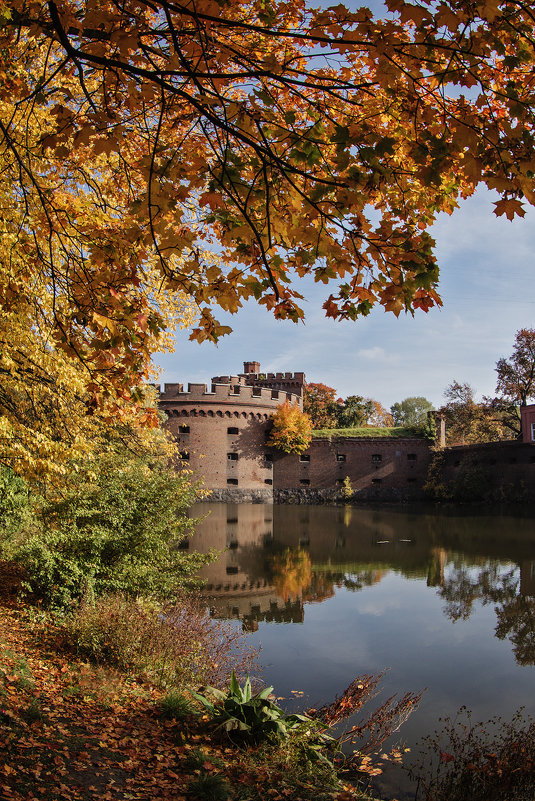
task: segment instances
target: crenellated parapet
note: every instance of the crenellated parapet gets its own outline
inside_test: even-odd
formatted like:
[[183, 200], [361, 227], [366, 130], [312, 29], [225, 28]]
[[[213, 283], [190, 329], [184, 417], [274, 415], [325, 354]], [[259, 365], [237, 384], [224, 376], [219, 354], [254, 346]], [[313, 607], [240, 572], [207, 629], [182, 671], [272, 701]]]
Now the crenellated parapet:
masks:
[[263, 406], [273, 409], [287, 400], [294, 404], [301, 405], [301, 395], [283, 390], [247, 384], [241, 381], [229, 381], [223, 382], [214, 382], [209, 386], [204, 383], [188, 383], [186, 391], [181, 383], [166, 383], [161, 387], [155, 386], [159, 393], [160, 404], [164, 407], [177, 404], [222, 404], [226, 406], [230, 404]]
[[[299, 398], [298, 402], [301, 406], [305, 383], [305, 374], [302, 372], [276, 372], [260, 373], [260, 366], [258, 362], [244, 362], [244, 372], [236, 376], [219, 376], [211, 378], [213, 383], [237, 385], [241, 386], [245, 385], [269, 388], [275, 390], [286, 392]], [[257, 371], [253, 373], [252, 368], [253, 366]]]

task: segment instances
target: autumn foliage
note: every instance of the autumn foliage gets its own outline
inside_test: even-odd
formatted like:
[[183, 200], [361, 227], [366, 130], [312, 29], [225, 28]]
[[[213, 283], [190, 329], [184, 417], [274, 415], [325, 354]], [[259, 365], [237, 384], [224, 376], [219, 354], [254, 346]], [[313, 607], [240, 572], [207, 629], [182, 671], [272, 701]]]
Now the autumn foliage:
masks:
[[484, 399], [505, 430], [507, 436], [521, 438], [521, 407], [526, 406], [529, 401], [535, 399], [535, 329], [523, 328], [516, 332], [513, 352], [509, 358], [500, 358], [496, 364], [497, 382], [496, 389], [497, 397]]
[[324, 428], [332, 428], [336, 427], [338, 420], [338, 405], [336, 397], [337, 394], [335, 389], [322, 383], [308, 382], [305, 387], [303, 401], [303, 405], [304, 411], [311, 417], [313, 428], [317, 429]]
[[301, 453], [309, 446], [311, 439], [311, 422], [309, 416], [300, 409], [298, 405], [287, 401], [278, 407], [272, 419], [272, 425], [267, 444], [286, 453]]
[[[24, 380], [47, 389], [46, 353], [60, 353], [82, 365], [80, 398], [90, 408], [109, 406], [119, 411], [146, 377], [150, 358], [175, 314], [174, 301], [182, 298], [197, 317], [193, 337], [216, 339], [229, 330], [214, 319], [214, 306], [233, 313], [252, 297], [282, 318], [301, 319], [303, 312], [293, 278], [311, 275], [320, 283], [337, 282], [323, 304], [327, 316], [353, 320], [379, 305], [396, 314], [437, 306], [438, 268], [429, 229], [439, 212], [450, 212], [482, 183], [499, 194], [494, 212], [512, 218], [534, 202], [533, 175], [535, 161], [533, 16], [529, 5], [505, 0], [388, 1], [389, 19], [375, 19], [367, 8], [310, 8], [303, 2], [178, 3], [159, 0], [92, 3], [81, 0], [30, 4], [22, 0], [0, 4], [0, 191], [2, 195], [0, 301], [3, 315], [20, 316], [22, 351], [10, 341], [1, 368], [3, 377], [13, 374], [24, 394]], [[37, 331], [38, 351], [30, 340]]]

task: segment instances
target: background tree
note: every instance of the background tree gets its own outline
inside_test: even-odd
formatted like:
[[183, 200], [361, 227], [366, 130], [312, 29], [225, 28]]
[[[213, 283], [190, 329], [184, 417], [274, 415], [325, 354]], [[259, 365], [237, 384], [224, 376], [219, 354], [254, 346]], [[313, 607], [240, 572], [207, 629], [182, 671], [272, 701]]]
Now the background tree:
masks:
[[454, 381], [446, 388], [444, 395], [448, 402], [438, 410], [444, 415], [446, 422], [446, 439], [449, 444], [465, 444], [479, 442], [495, 441], [503, 438], [503, 429], [500, 423], [496, 418], [492, 409], [484, 403], [476, 403], [473, 388], [467, 383], [461, 383]]
[[302, 453], [310, 445], [312, 427], [310, 417], [300, 409], [298, 405], [294, 405], [287, 401], [283, 404], [279, 405], [272, 419], [273, 424], [267, 440], [267, 444], [286, 453]]
[[347, 428], [363, 426], [367, 425], [369, 419], [372, 415], [374, 411], [373, 400], [357, 395], [352, 395], [347, 397], [339, 407], [337, 418], [337, 427], [342, 428]]
[[396, 403], [391, 406], [391, 413], [395, 426], [418, 426], [425, 425], [427, 418], [427, 413], [433, 410], [433, 405], [425, 397], [419, 396], [405, 398], [402, 402]]
[[502, 358], [496, 363], [497, 382], [496, 389], [497, 397], [485, 399], [508, 432], [518, 438], [522, 437], [521, 424], [521, 407], [526, 406], [530, 400], [535, 399], [535, 329], [522, 328], [516, 333], [513, 353], [509, 359]]
[[368, 426], [381, 428], [386, 427], [390, 427], [394, 425], [394, 423], [392, 415], [380, 402], [373, 399], [369, 399], [372, 405], [372, 410], [367, 419]]
[[310, 416], [313, 429], [332, 428], [337, 426], [339, 405], [336, 399], [336, 390], [322, 383], [315, 383], [311, 382], [306, 384], [303, 399], [303, 411]]

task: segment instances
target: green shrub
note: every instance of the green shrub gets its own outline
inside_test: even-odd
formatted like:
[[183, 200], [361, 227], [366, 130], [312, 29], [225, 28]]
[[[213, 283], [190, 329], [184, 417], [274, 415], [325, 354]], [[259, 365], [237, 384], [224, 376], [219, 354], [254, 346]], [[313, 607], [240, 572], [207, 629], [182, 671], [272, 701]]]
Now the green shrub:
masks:
[[197, 487], [191, 484], [187, 475], [177, 473], [166, 466], [149, 464], [142, 458], [127, 458], [118, 454], [108, 454], [99, 459], [92, 478], [86, 474], [76, 482], [73, 478], [63, 498], [44, 502], [40, 514], [40, 530], [23, 542], [16, 553], [17, 560], [22, 563], [28, 574], [28, 589], [46, 606], [61, 610], [85, 596], [117, 593], [165, 598], [175, 593], [178, 587], [191, 583], [191, 576], [213, 556], [183, 553], [177, 546], [192, 529], [195, 522], [187, 517], [187, 510], [197, 498]]
[[32, 507], [32, 499], [26, 482], [18, 476], [17, 477], [9, 467], [0, 464], [0, 518], [1, 522], [0, 533], [0, 553], [9, 558], [19, 535], [33, 524], [34, 518]]

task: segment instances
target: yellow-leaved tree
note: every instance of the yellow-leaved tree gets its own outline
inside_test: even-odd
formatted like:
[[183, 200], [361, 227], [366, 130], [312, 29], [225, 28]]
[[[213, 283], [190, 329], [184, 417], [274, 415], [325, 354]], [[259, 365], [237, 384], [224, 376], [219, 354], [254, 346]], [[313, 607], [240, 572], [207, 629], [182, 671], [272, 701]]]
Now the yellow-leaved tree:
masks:
[[300, 409], [298, 405], [287, 401], [278, 407], [272, 418], [272, 425], [267, 442], [267, 444], [286, 453], [295, 453], [299, 454], [306, 450], [310, 443], [312, 435], [312, 423], [310, 417]]

